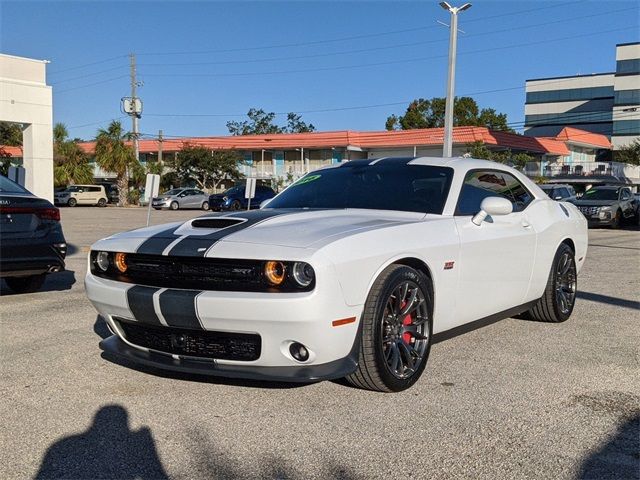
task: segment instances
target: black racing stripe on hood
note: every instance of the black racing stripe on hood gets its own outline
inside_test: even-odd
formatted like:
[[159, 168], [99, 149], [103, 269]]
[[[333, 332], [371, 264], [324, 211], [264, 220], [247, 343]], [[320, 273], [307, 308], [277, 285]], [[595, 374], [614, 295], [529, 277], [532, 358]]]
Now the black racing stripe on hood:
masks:
[[152, 236], [146, 240], [137, 248], [136, 253], [147, 254], [155, 254], [160, 255], [170, 244], [180, 237], [174, 233], [181, 225], [178, 225], [166, 230], [164, 230]]
[[153, 325], [162, 325], [157, 315], [156, 315], [153, 303], [153, 295], [161, 289], [159, 288], [135, 285], [126, 291], [128, 305], [135, 319], [140, 322]]
[[228, 236], [250, 227], [270, 218], [293, 213], [297, 213], [297, 210], [288, 210], [267, 209], [242, 212], [238, 212], [224, 217], [227, 218], [242, 218], [248, 220], [246, 221], [226, 228], [220, 229], [208, 235], [192, 235], [185, 238], [176, 244], [168, 253], [168, 255], [183, 256], [193, 256], [202, 257], [215, 243]]
[[172, 327], [177, 327], [198, 330], [202, 330], [203, 328], [198, 318], [196, 307], [196, 297], [203, 292], [195, 290], [174, 290], [170, 289], [161, 293], [159, 297], [159, 302], [161, 313], [167, 324]]

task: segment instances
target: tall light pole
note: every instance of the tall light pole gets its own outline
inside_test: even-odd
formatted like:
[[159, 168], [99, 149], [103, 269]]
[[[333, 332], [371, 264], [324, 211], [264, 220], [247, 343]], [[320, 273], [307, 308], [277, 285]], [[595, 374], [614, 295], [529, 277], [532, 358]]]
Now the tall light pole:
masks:
[[454, 99], [456, 51], [457, 45], [457, 35], [458, 13], [468, 9], [472, 6], [470, 2], [458, 7], [453, 7], [446, 2], [441, 2], [440, 6], [451, 13], [450, 38], [448, 64], [448, 75], [445, 111], [444, 139], [443, 150], [443, 157], [452, 157], [453, 131], [453, 121]]

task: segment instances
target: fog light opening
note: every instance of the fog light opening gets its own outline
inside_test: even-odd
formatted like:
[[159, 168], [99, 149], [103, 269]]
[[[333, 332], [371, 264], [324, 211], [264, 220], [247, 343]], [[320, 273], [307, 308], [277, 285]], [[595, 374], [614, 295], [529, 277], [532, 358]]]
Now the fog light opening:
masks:
[[309, 358], [309, 352], [307, 348], [303, 345], [297, 342], [293, 342], [289, 347], [289, 351], [292, 357], [296, 360], [300, 362], [306, 362]]

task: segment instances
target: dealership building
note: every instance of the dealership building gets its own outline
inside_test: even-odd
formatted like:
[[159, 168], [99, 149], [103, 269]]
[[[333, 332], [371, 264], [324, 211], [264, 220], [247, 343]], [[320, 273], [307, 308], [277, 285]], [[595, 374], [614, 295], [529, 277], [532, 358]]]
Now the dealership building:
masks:
[[640, 138], [640, 42], [620, 44], [616, 45], [616, 68], [614, 72], [548, 78], [532, 79], [526, 81], [525, 127], [525, 135], [539, 137], [555, 137], [566, 127], [573, 128], [604, 135], [610, 139], [614, 149], [618, 149]]

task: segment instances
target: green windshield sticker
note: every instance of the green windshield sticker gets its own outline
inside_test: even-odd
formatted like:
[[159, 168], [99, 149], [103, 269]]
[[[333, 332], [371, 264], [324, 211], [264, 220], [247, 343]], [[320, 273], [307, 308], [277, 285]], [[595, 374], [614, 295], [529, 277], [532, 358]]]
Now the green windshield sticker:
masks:
[[305, 184], [316, 180], [320, 178], [322, 176], [320, 175], [312, 175], [304, 177], [293, 184], [292, 186], [297, 186]]

